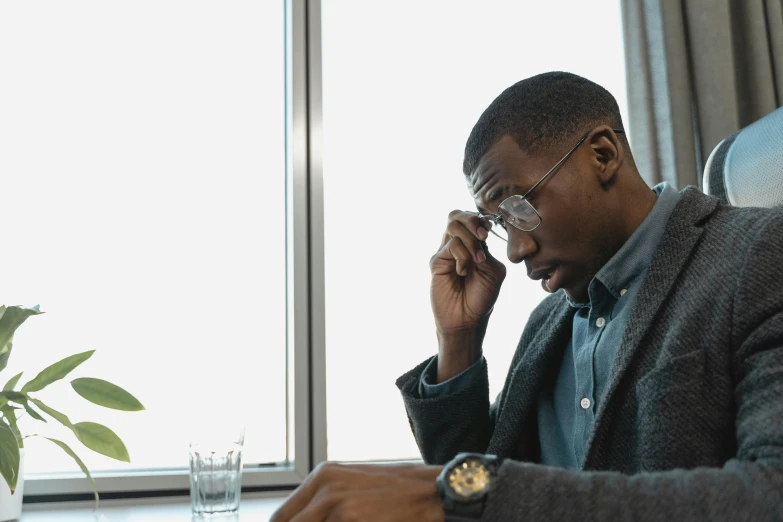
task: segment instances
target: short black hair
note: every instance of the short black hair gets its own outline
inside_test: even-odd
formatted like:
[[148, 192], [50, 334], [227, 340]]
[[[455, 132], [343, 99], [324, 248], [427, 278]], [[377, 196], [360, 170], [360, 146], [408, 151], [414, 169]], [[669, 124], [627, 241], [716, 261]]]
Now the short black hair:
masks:
[[[484, 111], [473, 128], [466, 144], [463, 166], [464, 175], [469, 175], [475, 170], [481, 158], [497, 141], [506, 136], [512, 137], [521, 149], [530, 154], [545, 154], [556, 151], [567, 141], [578, 140], [577, 134], [584, 133], [599, 125], [605, 124], [615, 129], [623, 129], [619, 107], [613, 95], [599, 85], [583, 77], [568, 72], [547, 72], [520, 81], [503, 91]], [[624, 135], [620, 135], [627, 152], [630, 157], [630, 150]]]

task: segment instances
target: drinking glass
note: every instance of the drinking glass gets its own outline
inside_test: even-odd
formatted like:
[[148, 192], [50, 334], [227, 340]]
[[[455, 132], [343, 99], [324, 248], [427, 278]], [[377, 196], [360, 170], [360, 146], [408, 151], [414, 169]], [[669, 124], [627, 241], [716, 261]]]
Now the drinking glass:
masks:
[[238, 511], [240, 499], [242, 471], [242, 453], [244, 442], [244, 426], [232, 430], [222, 426], [202, 427], [197, 434], [190, 439], [190, 484], [192, 515], [199, 516], [229, 515]]

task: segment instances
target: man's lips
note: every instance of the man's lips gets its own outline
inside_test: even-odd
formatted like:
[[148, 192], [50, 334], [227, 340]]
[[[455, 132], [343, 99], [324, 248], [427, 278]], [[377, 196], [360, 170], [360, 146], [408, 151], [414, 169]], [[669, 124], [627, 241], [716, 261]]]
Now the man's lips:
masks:
[[544, 291], [552, 293], [557, 291], [562, 283], [562, 277], [560, 267], [560, 265], [553, 265], [532, 270], [527, 276], [534, 280], [541, 280], [541, 285]]
[[528, 277], [533, 280], [540, 280], [546, 278], [556, 270], [558, 266], [550, 266], [552, 267], [539, 268], [529, 272]]

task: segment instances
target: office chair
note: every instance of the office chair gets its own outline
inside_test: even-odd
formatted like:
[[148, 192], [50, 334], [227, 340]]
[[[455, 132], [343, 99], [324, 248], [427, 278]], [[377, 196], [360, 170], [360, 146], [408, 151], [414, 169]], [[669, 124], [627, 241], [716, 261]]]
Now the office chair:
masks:
[[726, 203], [736, 206], [772, 207], [783, 204], [783, 106], [723, 140], [717, 145], [708, 158], [703, 175], [703, 191], [707, 194], [714, 195]]

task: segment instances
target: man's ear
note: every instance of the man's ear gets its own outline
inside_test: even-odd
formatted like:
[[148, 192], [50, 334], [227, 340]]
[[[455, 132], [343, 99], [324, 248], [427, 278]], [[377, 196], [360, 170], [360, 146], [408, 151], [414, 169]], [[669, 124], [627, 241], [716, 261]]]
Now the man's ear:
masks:
[[598, 177], [601, 184], [606, 185], [611, 184], [614, 180], [624, 161], [624, 150], [622, 144], [614, 131], [609, 126], [603, 125], [595, 128], [586, 139], [590, 146], [591, 154], [591, 162]]

